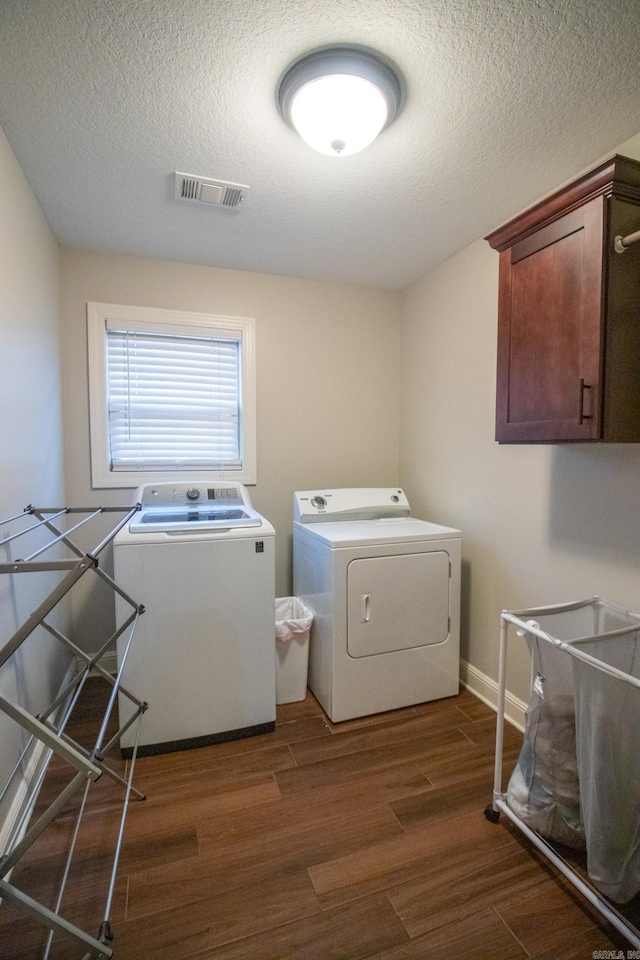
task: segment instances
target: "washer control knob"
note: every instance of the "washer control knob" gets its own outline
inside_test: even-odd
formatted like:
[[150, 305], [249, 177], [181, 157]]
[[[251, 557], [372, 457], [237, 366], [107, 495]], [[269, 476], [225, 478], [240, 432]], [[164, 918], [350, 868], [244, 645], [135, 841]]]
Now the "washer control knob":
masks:
[[196, 501], [200, 498], [200, 493], [199, 489], [195, 488], [191, 488], [186, 491], [186, 498], [191, 501]]
[[319, 509], [326, 507], [326, 499], [321, 496], [314, 496], [311, 500], [311, 505]]

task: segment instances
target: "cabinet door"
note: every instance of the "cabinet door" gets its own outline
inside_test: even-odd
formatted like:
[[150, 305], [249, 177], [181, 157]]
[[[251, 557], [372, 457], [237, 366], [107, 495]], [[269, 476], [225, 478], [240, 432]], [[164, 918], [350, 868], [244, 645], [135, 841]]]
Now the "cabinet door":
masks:
[[601, 429], [601, 367], [603, 200], [600, 196], [519, 241], [501, 254], [500, 267], [496, 439], [503, 442], [582, 440], [599, 439]]

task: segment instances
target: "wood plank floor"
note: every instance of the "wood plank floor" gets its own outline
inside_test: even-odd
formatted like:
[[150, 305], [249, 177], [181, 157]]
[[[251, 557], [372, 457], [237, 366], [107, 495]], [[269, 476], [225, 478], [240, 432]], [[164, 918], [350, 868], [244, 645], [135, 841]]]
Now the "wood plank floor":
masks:
[[[482, 813], [491, 798], [495, 717], [491, 710], [464, 690], [458, 697], [339, 724], [330, 723], [311, 694], [302, 702], [279, 707], [277, 727], [270, 735], [137, 761], [135, 784], [148, 795], [146, 801], [131, 801], [111, 916], [116, 960], [506, 960], [587, 960], [597, 950], [626, 951], [629, 946], [507, 822], [488, 823]], [[95, 936], [104, 909], [111, 848], [117, 834], [121, 789], [104, 777], [92, 788], [62, 914]], [[72, 835], [72, 814], [64, 811], [17, 866], [11, 882], [52, 906], [60, 872], [60, 854]], [[0, 959], [27, 960], [41, 956], [47, 933], [5, 903], [0, 909]], [[81, 736], [104, 699], [106, 684], [92, 680], [73, 735]], [[51, 960], [68, 960], [84, 955], [66, 940], [54, 939]], [[517, 757], [521, 736], [507, 727], [505, 755], [508, 775]], [[59, 787], [63, 771], [53, 764], [42, 797]]]

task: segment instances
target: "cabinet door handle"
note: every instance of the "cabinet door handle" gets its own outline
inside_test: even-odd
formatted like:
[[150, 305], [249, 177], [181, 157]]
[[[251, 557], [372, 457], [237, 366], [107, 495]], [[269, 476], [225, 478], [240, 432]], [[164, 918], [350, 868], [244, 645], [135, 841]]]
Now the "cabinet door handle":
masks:
[[592, 414], [584, 414], [584, 396], [585, 390], [590, 390], [592, 389], [591, 385], [587, 384], [582, 377], [580, 380], [579, 409], [578, 423], [582, 425], [583, 421], [592, 419]]
[[373, 596], [370, 593], [361, 595], [361, 623], [369, 623], [371, 620], [371, 596]]

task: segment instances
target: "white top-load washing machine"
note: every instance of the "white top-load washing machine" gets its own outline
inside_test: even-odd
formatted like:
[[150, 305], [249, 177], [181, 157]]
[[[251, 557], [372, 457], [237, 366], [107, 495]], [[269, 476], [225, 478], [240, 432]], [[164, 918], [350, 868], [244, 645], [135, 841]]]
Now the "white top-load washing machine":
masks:
[[[135, 495], [142, 508], [114, 539], [115, 581], [145, 609], [134, 634], [121, 683], [150, 704], [141, 722], [139, 754], [143, 756], [271, 731], [275, 724], [275, 675], [274, 604], [275, 598], [274, 527], [253, 509], [245, 486], [225, 480], [205, 483], [160, 483], [141, 486]], [[120, 723], [127, 721], [133, 707], [126, 697], [119, 697]], [[120, 739], [125, 757], [133, 748], [135, 733], [132, 727]], [[129, 635], [126, 630], [117, 641], [119, 663]], [[118, 607], [120, 623], [131, 611]]]
[[408, 500], [400, 488], [303, 491], [294, 494], [294, 593], [312, 609], [314, 616], [310, 641], [309, 686], [333, 722], [455, 695], [459, 692], [459, 652], [461, 531], [411, 517]]

